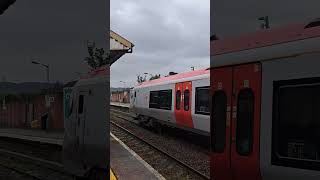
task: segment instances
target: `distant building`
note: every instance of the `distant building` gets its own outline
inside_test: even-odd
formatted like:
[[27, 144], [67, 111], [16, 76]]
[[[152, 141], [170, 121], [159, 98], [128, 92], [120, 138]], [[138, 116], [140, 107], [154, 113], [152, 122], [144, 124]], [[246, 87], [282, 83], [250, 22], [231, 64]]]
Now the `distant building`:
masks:
[[[45, 83], [31, 82], [22, 83], [0, 82], [0, 98], [1, 102], [0, 109], [0, 128], [32, 128], [55, 129], [63, 129], [64, 125], [63, 126], [62, 113], [63, 112], [62, 105], [62, 84]], [[46, 115], [50, 118], [47, 119], [49, 120], [41, 121]]]
[[111, 102], [130, 103], [130, 89], [128, 88], [112, 88], [111, 91]]

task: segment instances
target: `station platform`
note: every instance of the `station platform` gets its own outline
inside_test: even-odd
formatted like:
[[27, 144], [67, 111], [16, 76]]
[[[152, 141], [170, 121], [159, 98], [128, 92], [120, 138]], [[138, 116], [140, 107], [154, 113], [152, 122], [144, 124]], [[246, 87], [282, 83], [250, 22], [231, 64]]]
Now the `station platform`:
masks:
[[166, 179], [148, 164], [144, 161], [134, 152], [121, 141], [112, 134], [110, 136], [110, 166], [117, 180], [164, 180]]
[[116, 106], [128, 108], [130, 107], [130, 103], [126, 103], [114, 102], [110, 102], [111, 107], [112, 106]]
[[64, 135], [62, 131], [56, 132], [48, 131], [37, 129], [25, 129], [7, 128], [0, 128], [0, 137], [6, 137], [10, 138], [21, 139], [31, 141], [35, 141], [39, 142], [44, 143], [59, 145], [63, 146], [63, 137]]

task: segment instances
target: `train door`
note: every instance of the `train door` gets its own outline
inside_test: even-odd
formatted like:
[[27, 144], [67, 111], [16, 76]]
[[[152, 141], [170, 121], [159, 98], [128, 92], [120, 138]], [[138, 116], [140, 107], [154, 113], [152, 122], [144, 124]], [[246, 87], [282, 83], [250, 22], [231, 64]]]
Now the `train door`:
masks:
[[176, 122], [179, 126], [180, 125], [192, 128], [193, 126], [192, 118], [191, 114], [191, 110], [192, 90], [192, 82], [188, 81], [189, 82], [176, 83], [175, 88], [175, 112]]
[[211, 85], [212, 99], [211, 103], [212, 105], [211, 118], [211, 122], [210, 124], [211, 128], [210, 133], [211, 131], [211, 167], [212, 169], [210, 174], [212, 179], [221, 180], [231, 180], [230, 150], [231, 124], [232, 87], [232, 68], [223, 68], [215, 69], [211, 71]]
[[84, 151], [85, 145], [84, 139], [85, 133], [85, 129], [86, 111], [86, 104], [87, 92], [85, 91], [80, 91], [78, 95], [78, 99], [77, 114], [77, 131], [76, 129], [77, 135], [77, 143], [76, 141], [77, 147], [76, 151], [77, 150], [80, 156], [79, 158], [82, 159]]
[[212, 125], [213, 149], [213, 177], [218, 180], [220, 179], [239, 180], [243, 179], [250, 180], [256, 180], [260, 179], [259, 164], [260, 110], [261, 76], [260, 64], [249, 64], [247, 65], [243, 65], [218, 69], [214, 70], [213, 79], [213, 99], [212, 103], [213, 117]]
[[261, 77], [260, 64], [250, 64], [235, 67], [233, 70], [233, 91], [234, 91], [232, 103], [233, 104], [232, 111], [232, 121], [234, 124], [232, 128], [231, 163], [231, 167], [236, 180], [244, 179], [244, 177], [248, 180], [256, 180], [260, 179], [260, 166], [259, 162], [260, 118]]

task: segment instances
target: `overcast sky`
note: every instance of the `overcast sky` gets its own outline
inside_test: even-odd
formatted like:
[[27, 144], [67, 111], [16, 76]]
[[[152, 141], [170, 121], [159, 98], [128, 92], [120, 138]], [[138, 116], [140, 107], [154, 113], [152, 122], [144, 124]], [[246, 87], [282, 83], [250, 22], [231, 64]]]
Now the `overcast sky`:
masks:
[[87, 55], [86, 40], [94, 41], [101, 47], [107, 48], [106, 37], [109, 24], [107, 18], [108, 8], [105, 1], [71, 0], [50, 0], [46, 1], [40, 0], [17, 0], [4, 14], [0, 16], [0, 77], [5, 76], [8, 81], [46, 81], [46, 76], [45, 69], [41, 66], [30, 64], [31, 58], [35, 58], [43, 63], [50, 65], [51, 75], [51, 81], [70, 81], [77, 77], [76, 72], [86, 72], [88, 66], [82, 61]]
[[[211, 10], [214, 16], [210, 21], [210, 0], [161, 0], [157, 1], [151, 0], [111, 0], [111, 29], [133, 42], [135, 46], [132, 54], [126, 54], [111, 67], [111, 85], [117, 87], [125, 85], [119, 82], [124, 80], [127, 86], [135, 83], [137, 74], [148, 73], [166, 75], [171, 71], [180, 72], [189, 71], [192, 65], [197, 69], [209, 67], [209, 45], [210, 23], [216, 33], [221, 36], [228, 36], [235, 35], [245, 32], [252, 32], [258, 29], [260, 23], [256, 18], [266, 15], [270, 16], [271, 27], [276, 27], [295, 22], [306, 22], [320, 16], [319, 10], [320, 0], [310, 0], [306, 1], [296, 0], [245, 0], [237, 3], [233, 0], [217, 0], [211, 1]], [[53, 1], [33, 0], [25, 1], [19, 0], [0, 17], [0, 77], [4, 76], [9, 81], [46, 81], [44, 68], [30, 63], [31, 58], [33, 57], [44, 63], [50, 64], [51, 71], [50, 75], [52, 81], [68, 81], [77, 77], [76, 72], [85, 72], [88, 66], [82, 61], [87, 55], [86, 40], [95, 40], [100, 47], [106, 47], [106, 33], [108, 33], [107, 10], [106, 1], [70, 0], [57, 0]]]
[[258, 18], [264, 16], [269, 16], [271, 28], [282, 26], [292, 23], [306, 23], [316, 18], [320, 18], [320, 10], [319, 12], [320, 0], [308, 0], [304, 1], [298, 0], [243, 0], [239, 1], [229, 0], [212, 0], [211, 3], [212, 18], [211, 19], [211, 27], [212, 29], [211, 34], [217, 34], [217, 36], [221, 38], [231, 36], [235, 36], [244, 33], [253, 32], [259, 29], [261, 22], [258, 21]]
[[[146, 73], [166, 75], [171, 71], [178, 72], [190, 71], [192, 65], [197, 69], [209, 67], [210, 60], [209, 55], [210, 19], [210, 0], [161, 0], [157, 1], [151, 0], [110, 0], [111, 10], [110, 15], [111, 29], [118, 33], [132, 42], [135, 46], [132, 54], [126, 54], [111, 66], [111, 86], [116, 87], [131, 86], [136, 83], [136, 75]], [[124, 83], [119, 82], [124, 81]]]

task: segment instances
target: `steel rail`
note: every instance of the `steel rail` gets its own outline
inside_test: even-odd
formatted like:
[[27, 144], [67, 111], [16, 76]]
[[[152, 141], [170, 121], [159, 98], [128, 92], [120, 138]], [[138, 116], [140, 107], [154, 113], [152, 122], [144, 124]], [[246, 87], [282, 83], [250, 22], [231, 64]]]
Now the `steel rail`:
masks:
[[139, 140], [151, 147], [159, 152], [163, 154], [171, 159], [172, 159], [180, 165], [187, 169], [188, 170], [201, 177], [208, 180], [211, 178], [209, 177], [195, 169], [183, 162], [173, 156], [162, 150], [156, 146], [150, 143], [139, 137], [133, 133], [129, 130], [116, 123], [112, 121], [109, 122], [114, 125], [120, 129], [124, 131], [128, 134], [129, 134]]

